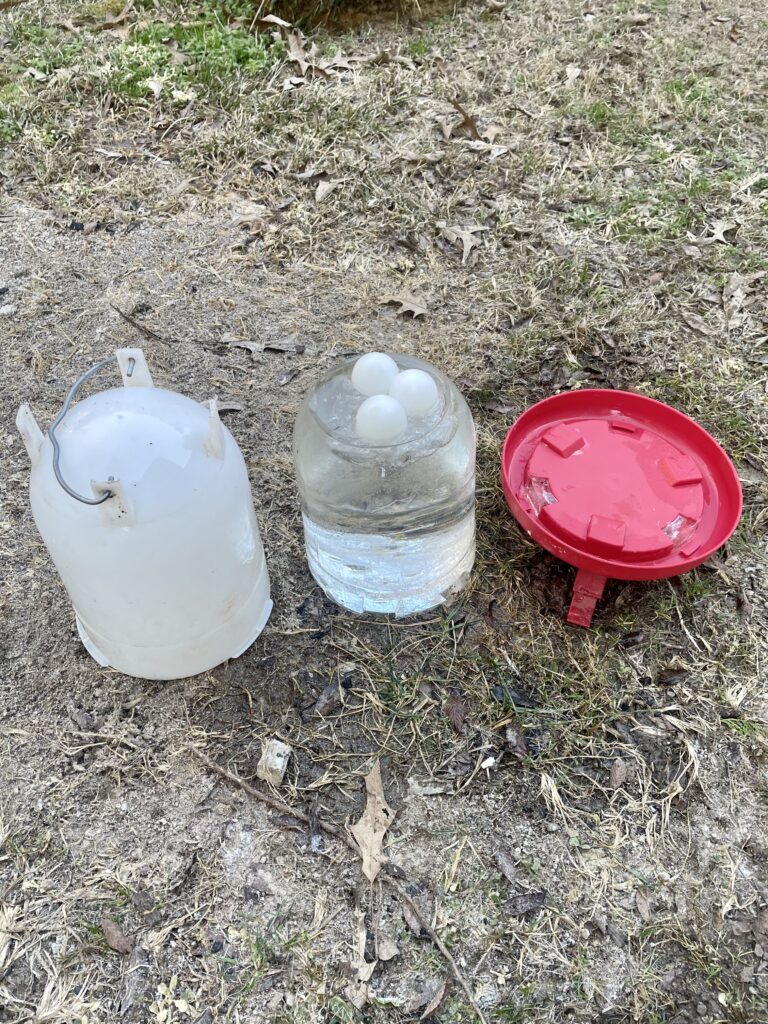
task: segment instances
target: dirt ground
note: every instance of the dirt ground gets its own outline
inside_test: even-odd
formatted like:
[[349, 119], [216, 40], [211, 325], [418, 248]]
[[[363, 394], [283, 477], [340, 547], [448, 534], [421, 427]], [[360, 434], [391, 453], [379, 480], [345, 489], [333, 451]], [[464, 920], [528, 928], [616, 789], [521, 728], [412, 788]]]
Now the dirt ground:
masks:
[[[344, 829], [363, 813], [365, 776], [378, 756], [394, 820], [386, 845], [398, 881], [449, 953], [486, 1022], [760, 1022], [768, 1020], [768, 702], [766, 696], [768, 433], [768, 174], [765, 162], [768, 24], [763, 3], [490, 0], [308, 30], [307, 37], [247, 18], [247, 5], [21, 3], [0, 12], [0, 365], [2, 372], [0, 513], [0, 1022], [238, 1023], [473, 1021], [475, 1011], [435, 942], [389, 883], [365, 883], [349, 846], [261, 803], [202, 763], [197, 754], [253, 783], [263, 740], [278, 736], [295, 750], [279, 797], [301, 813]], [[275, 609], [266, 631], [243, 657], [202, 677], [159, 685], [98, 668], [78, 642], [70, 607], [29, 514], [27, 458], [13, 421], [23, 399], [48, 426], [75, 376], [120, 345], [142, 345], [157, 383], [201, 400], [216, 395], [247, 462], [272, 578]], [[478, 559], [468, 591], [451, 607], [413, 621], [358, 620], [327, 601], [307, 573], [290, 456], [292, 421], [310, 383], [341, 354], [370, 348], [415, 353], [451, 373], [469, 400], [478, 428]], [[609, 586], [590, 632], [564, 624], [573, 572], [534, 547], [510, 520], [498, 481], [500, 444], [512, 419], [537, 398], [583, 386], [636, 388], [694, 415], [725, 445], [738, 467], [746, 501], [740, 529], [715, 560], [677, 581]], [[385, 299], [410, 292], [428, 309], [415, 320]]]

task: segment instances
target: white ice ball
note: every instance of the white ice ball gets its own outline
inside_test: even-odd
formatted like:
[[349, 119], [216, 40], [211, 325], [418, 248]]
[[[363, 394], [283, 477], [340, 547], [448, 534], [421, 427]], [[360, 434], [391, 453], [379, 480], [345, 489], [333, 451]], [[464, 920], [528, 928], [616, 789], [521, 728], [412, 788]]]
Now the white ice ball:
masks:
[[420, 369], [413, 368], [401, 371], [391, 384], [389, 394], [400, 402], [408, 416], [421, 417], [429, 413], [437, 404], [439, 395], [435, 380], [430, 374]]
[[388, 394], [391, 385], [399, 372], [398, 364], [389, 355], [379, 352], [370, 352], [357, 359], [352, 370], [351, 378], [353, 386], [364, 395], [371, 396]]
[[398, 400], [387, 395], [378, 394], [367, 398], [360, 406], [356, 414], [355, 425], [356, 432], [361, 439], [372, 444], [390, 444], [399, 439], [407, 430], [407, 418], [405, 410]]

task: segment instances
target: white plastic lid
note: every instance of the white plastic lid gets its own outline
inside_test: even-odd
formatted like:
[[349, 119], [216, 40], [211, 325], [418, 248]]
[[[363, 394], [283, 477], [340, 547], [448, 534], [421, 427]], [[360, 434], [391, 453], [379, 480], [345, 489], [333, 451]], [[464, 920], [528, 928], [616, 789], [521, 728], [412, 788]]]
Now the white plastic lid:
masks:
[[195, 492], [214, 485], [222, 466], [225, 449], [236, 448], [228, 432], [210, 408], [174, 392], [152, 387], [129, 387], [102, 391], [79, 402], [70, 409], [57, 430], [61, 451], [60, 468], [69, 485], [82, 494], [93, 494], [92, 482], [104, 483], [111, 478], [120, 482], [136, 523], [168, 514], [186, 503]]

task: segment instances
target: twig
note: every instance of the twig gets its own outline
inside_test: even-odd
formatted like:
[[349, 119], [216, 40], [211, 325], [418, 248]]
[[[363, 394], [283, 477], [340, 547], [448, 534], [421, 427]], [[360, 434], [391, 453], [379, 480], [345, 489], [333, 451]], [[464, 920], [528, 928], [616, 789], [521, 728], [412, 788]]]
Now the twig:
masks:
[[459, 102], [457, 98], [450, 101], [452, 105], [462, 118], [461, 127], [466, 128], [471, 137], [475, 140], [482, 141], [482, 137], [480, 133], [476, 122], [473, 116], [468, 113]]
[[[218, 765], [197, 749], [189, 746], [188, 750], [210, 770], [229, 781], [260, 802], [283, 814], [290, 816], [309, 825], [313, 825], [338, 839], [348, 847], [359, 857], [361, 852], [354, 840], [345, 830], [294, 808], [288, 804], [255, 788], [239, 776]], [[464, 992], [480, 1024], [488, 1024], [487, 1019], [478, 1005], [468, 984], [461, 972], [454, 958], [439, 936], [423, 916], [414, 902], [401, 885], [392, 875], [386, 873], [386, 865], [381, 880], [390, 887], [407, 906], [423, 931], [427, 933], [431, 941], [447, 963], [454, 977]]]
[[167, 342], [170, 339], [165, 339], [149, 328], [147, 327], [112, 303], [111, 307], [129, 324], [149, 339], [163, 343]]

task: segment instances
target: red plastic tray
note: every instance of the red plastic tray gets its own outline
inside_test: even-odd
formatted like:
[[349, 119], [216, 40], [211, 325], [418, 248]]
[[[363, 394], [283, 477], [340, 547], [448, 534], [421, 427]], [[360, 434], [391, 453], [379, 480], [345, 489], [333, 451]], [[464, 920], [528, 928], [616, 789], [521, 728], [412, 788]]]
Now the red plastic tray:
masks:
[[677, 575], [696, 567], [713, 554], [733, 533], [741, 515], [742, 495], [736, 470], [724, 450], [700, 425], [675, 409], [649, 398], [629, 392], [598, 389], [560, 393], [533, 406], [520, 416], [506, 437], [502, 457], [502, 483], [508, 505], [519, 522], [543, 548], [579, 569], [568, 621], [587, 626], [608, 577], [644, 581]]

